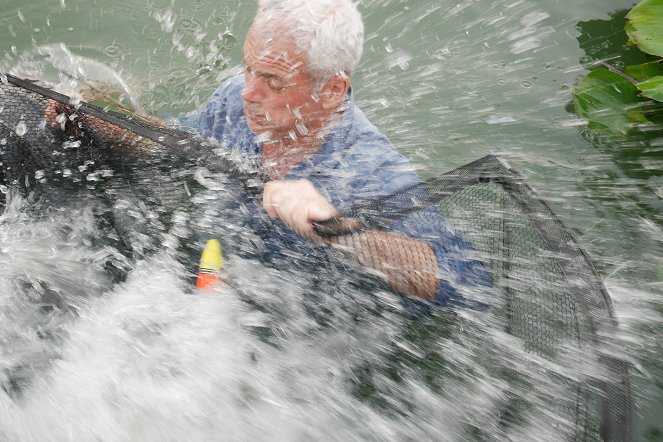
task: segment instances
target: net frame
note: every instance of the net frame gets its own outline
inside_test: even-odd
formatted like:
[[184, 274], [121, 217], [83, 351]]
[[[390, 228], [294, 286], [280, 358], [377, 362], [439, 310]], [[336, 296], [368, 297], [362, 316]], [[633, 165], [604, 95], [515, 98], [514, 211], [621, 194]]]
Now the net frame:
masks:
[[[470, 237], [478, 250], [497, 255], [486, 259], [499, 263], [491, 272], [494, 289], [505, 301], [502, 310], [505, 332], [523, 339], [525, 346], [534, 341], [526, 350], [548, 359], [554, 359], [563, 343], [554, 337], [551, 344], [541, 344], [538, 337], [526, 336], [519, 323], [527, 313], [520, 311], [526, 308], [539, 309], [539, 320], [553, 322], [562, 315], [546, 318], [546, 301], [529, 300], [543, 294], [518, 280], [516, 267], [523, 267], [523, 261], [538, 259], [534, 256], [524, 256], [515, 244], [517, 229], [529, 229], [536, 237], [534, 243], [547, 252], [543, 260], [557, 268], [566, 287], [555, 287], [555, 290], [568, 292], [578, 307], [572, 319], [577, 324], [570, 324], [572, 338], [578, 349], [591, 351], [604, 375], [578, 385], [575, 392], [575, 421], [570, 440], [635, 441], [635, 400], [629, 372], [629, 363], [611, 354], [618, 325], [610, 297], [597, 270], [577, 238], [544, 200], [527, 184], [522, 176], [496, 155], [487, 156], [368, 205], [354, 207], [334, 221], [320, 224], [320, 231], [326, 235], [344, 234], [349, 230], [383, 229], [399, 219], [432, 206], [437, 207], [450, 223]], [[502, 234], [498, 245], [489, 246], [487, 252], [467, 225], [478, 222], [465, 212], [450, 214], [448, 209], [458, 205], [453, 199], [464, 193], [492, 185], [501, 194], [503, 210], [498, 212], [494, 221], [501, 224]], [[548, 325], [547, 332], [554, 333], [554, 326]], [[515, 216], [522, 216], [524, 220], [513, 221]]]

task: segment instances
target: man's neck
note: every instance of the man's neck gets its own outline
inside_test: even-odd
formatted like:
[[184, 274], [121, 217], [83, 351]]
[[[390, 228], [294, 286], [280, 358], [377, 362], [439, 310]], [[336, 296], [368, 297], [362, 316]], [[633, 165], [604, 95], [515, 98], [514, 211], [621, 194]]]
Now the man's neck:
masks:
[[266, 141], [262, 143], [262, 158], [265, 169], [270, 178], [275, 179], [282, 179], [294, 168], [313, 155], [321, 147], [324, 142], [324, 138], [320, 132], [315, 136], [303, 136], [292, 138], [292, 137], [271, 141]]
[[341, 108], [334, 113], [327, 116], [324, 120], [324, 124], [321, 124], [316, 127], [307, 127], [306, 134], [302, 134], [301, 131], [294, 131], [285, 136], [276, 139], [268, 140], [261, 142], [263, 164], [269, 177], [273, 179], [282, 179], [294, 168], [313, 155], [323, 145], [332, 125], [334, 124], [334, 119], [342, 113]]

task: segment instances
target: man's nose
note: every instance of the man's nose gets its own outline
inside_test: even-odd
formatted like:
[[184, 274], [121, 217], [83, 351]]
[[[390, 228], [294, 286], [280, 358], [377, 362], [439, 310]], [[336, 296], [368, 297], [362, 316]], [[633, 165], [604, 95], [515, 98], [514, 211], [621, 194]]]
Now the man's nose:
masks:
[[245, 85], [242, 91], [241, 95], [243, 100], [254, 103], [260, 102], [264, 97], [261, 86], [260, 81], [254, 74], [248, 73], [250, 74], [245, 75]]

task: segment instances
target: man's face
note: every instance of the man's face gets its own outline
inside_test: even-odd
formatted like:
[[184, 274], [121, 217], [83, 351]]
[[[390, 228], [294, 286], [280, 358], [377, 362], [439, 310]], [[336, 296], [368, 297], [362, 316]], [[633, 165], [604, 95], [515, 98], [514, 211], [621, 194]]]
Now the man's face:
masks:
[[321, 105], [312, 97], [312, 83], [310, 75], [307, 71], [304, 56], [295, 52], [294, 42], [289, 38], [280, 37], [278, 32], [257, 32], [252, 28], [248, 33], [243, 49], [244, 53], [245, 77], [246, 84], [242, 94], [244, 112], [250, 129], [257, 135], [271, 132], [270, 139], [274, 140], [294, 135], [298, 137], [306, 134], [309, 128], [320, 125]]

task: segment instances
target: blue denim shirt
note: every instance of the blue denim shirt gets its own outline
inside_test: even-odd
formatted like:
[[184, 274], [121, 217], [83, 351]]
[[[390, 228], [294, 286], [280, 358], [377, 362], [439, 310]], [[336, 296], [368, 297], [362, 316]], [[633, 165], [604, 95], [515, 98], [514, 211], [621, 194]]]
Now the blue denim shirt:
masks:
[[[289, 172], [284, 179], [308, 179], [341, 212], [347, 211], [351, 206], [369, 203], [415, 185], [421, 181], [412, 166], [368, 119], [357, 106], [349, 92], [344, 111], [332, 125], [329, 135], [317, 152]], [[464, 303], [459, 290], [459, 286], [490, 286], [490, 280], [482, 262], [467, 255], [472, 247], [465, 238], [453, 232], [436, 209], [426, 209], [400, 219], [388, 228], [392, 232], [415, 238], [429, 245], [436, 254], [440, 268], [440, 280], [436, 303], [447, 305]], [[212, 137], [230, 148], [241, 151], [261, 166], [263, 150], [246, 123], [241, 95], [244, 84], [243, 75], [225, 81], [214, 93], [208, 102], [182, 123], [206, 137]], [[270, 245], [270, 254], [296, 251], [306, 256], [315, 246], [287, 229], [280, 221], [276, 219], [271, 226], [260, 228], [259, 235]]]

